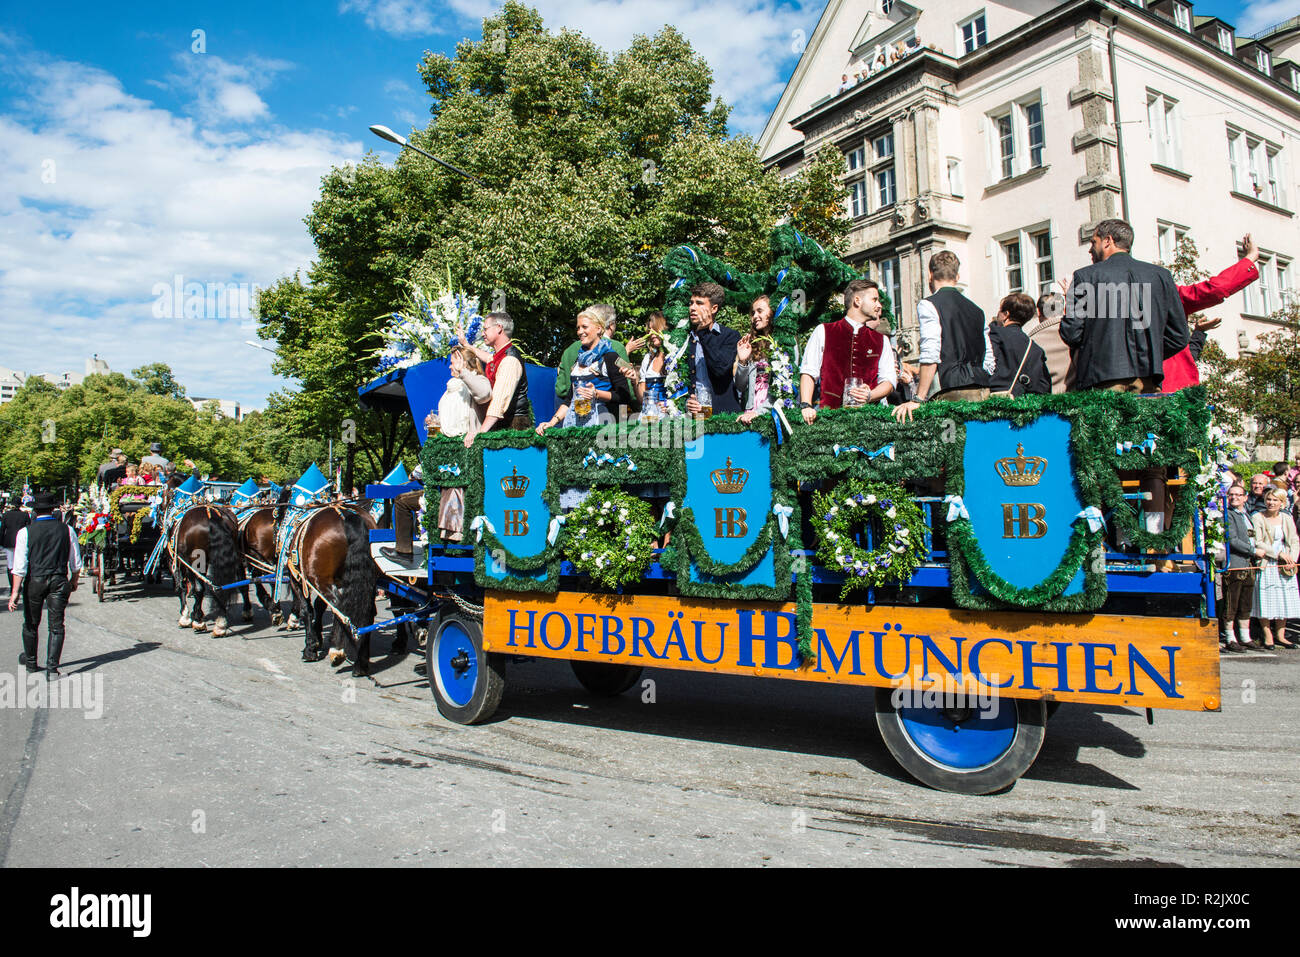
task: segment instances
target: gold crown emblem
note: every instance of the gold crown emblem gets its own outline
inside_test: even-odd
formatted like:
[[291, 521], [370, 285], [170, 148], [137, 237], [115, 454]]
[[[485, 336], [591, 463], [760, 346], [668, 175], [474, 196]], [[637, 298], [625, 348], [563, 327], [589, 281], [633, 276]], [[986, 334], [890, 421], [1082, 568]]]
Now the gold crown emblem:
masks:
[[719, 493], [726, 494], [740, 493], [749, 479], [749, 471], [743, 468], [734, 468], [730, 456], [726, 461], [726, 469], [715, 469], [711, 474], [711, 479]]
[[507, 498], [520, 498], [524, 496], [529, 486], [529, 479], [525, 476], [518, 475], [517, 468], [513, 468], [511, 476], [503, 478], [501, 482], [501, 487], [504, 494]]
[[1016, 456], [1001, 459], [996, 462], [996, 469], [1006, 485], [1020, 487], [1037, 485], [1042, 477], [1048, 463], [1046, 459], [1035, 456], [1025, 456], [1023, 444], [1018, 444]]

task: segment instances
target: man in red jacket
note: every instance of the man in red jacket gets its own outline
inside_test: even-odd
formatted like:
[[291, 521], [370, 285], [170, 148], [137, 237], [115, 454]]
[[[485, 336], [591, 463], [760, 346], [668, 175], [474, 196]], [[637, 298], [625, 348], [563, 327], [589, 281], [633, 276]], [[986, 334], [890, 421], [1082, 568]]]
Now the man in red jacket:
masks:
[[[1189, 316], [1199, 311], [1218, 305], [1259, 278], [1259, 273], [1256, 264], [1260, 252], [1249, 233], [1243, 239], [1244, 255], [1240, 261], [1212, 278], [1196, 284], [1178, 287], [1184, 312]], [[1200, 383], [1196, 360], [1205, 341], [1205, 332], [1218, 325], [1218, 320], [1208, 320], [1198, 324], [1188, 346], [1174, 356], [1165, 358], [1162, 391], [1169, 393]]]

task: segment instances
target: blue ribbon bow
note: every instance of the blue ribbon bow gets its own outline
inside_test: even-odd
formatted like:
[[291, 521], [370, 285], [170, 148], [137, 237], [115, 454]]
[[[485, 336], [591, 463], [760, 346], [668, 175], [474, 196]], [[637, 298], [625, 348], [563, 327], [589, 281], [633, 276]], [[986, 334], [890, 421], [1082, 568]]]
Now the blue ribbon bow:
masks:
[[1090, 531], [1094, 533], [1104, 528], [1105, 524], [1104, 517], [1099, 509], [1094, 506], [1088, 506], [1076, 515], [1076, 521], [1081, 519], [1087, 521]]
[[448, 473], [454, 476], [459, 476], [461, 473], [459, 466], [454, 464], [443, 464], [438, 467], [439, 473]]
[[793, 513], [793, 507], [780, 504], [775, 504], [772, 510], [777, 517], [781, 533], [783, 537], [787, 537], [789, 529], [789, 520]]
[[950, 523], [960, 518], [969, 520], [970, 516], [962, 498], [960, 495], [947, 495], [944, 499], [945, 504], [949, 506], [947, 517], [947, 521]]

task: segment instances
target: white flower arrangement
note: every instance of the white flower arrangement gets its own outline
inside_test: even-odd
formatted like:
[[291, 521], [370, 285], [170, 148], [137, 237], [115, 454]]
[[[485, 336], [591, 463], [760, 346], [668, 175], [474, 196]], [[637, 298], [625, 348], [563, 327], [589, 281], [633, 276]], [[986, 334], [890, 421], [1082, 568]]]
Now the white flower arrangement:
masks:
[[434, 290], [433, 298], [413, 282], [408, 299], [410, 316], [400, 312], [392, 314], [392, 322], [380, 333], [385, 344], [372, 355], [377, 361], [377, 372], [384, 373], [413, 366], [422, 362], [448, 355], [459, 342], [458, 332], [462, 330], [471, 344], [478, 337], [482, 324], [478, 301], [453, 289], [449, 272], [446, 287]]

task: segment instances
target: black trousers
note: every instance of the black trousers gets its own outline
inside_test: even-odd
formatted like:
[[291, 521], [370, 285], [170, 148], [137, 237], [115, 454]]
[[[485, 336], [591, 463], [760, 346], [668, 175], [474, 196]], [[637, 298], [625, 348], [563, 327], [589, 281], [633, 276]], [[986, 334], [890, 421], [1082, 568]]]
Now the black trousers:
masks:
[[37, 663], [38, 632], [43, 610], [48, 607], [47, 667], [58, 667], [65, 639], [64, 616], [70, 590], [70, 581], [65, 577], [55, 578], [28, 578], [23, 583], [24, 626], [22, 632], [24, 651], [29, 667]]
[[415, 517], [420, 497], [425, 493], [421, 490], [414, 490], [398, 496], [394, 501], [393, 521], [395, 536], [395, 553], [405, 556], [413, 556], [413, 549]]

